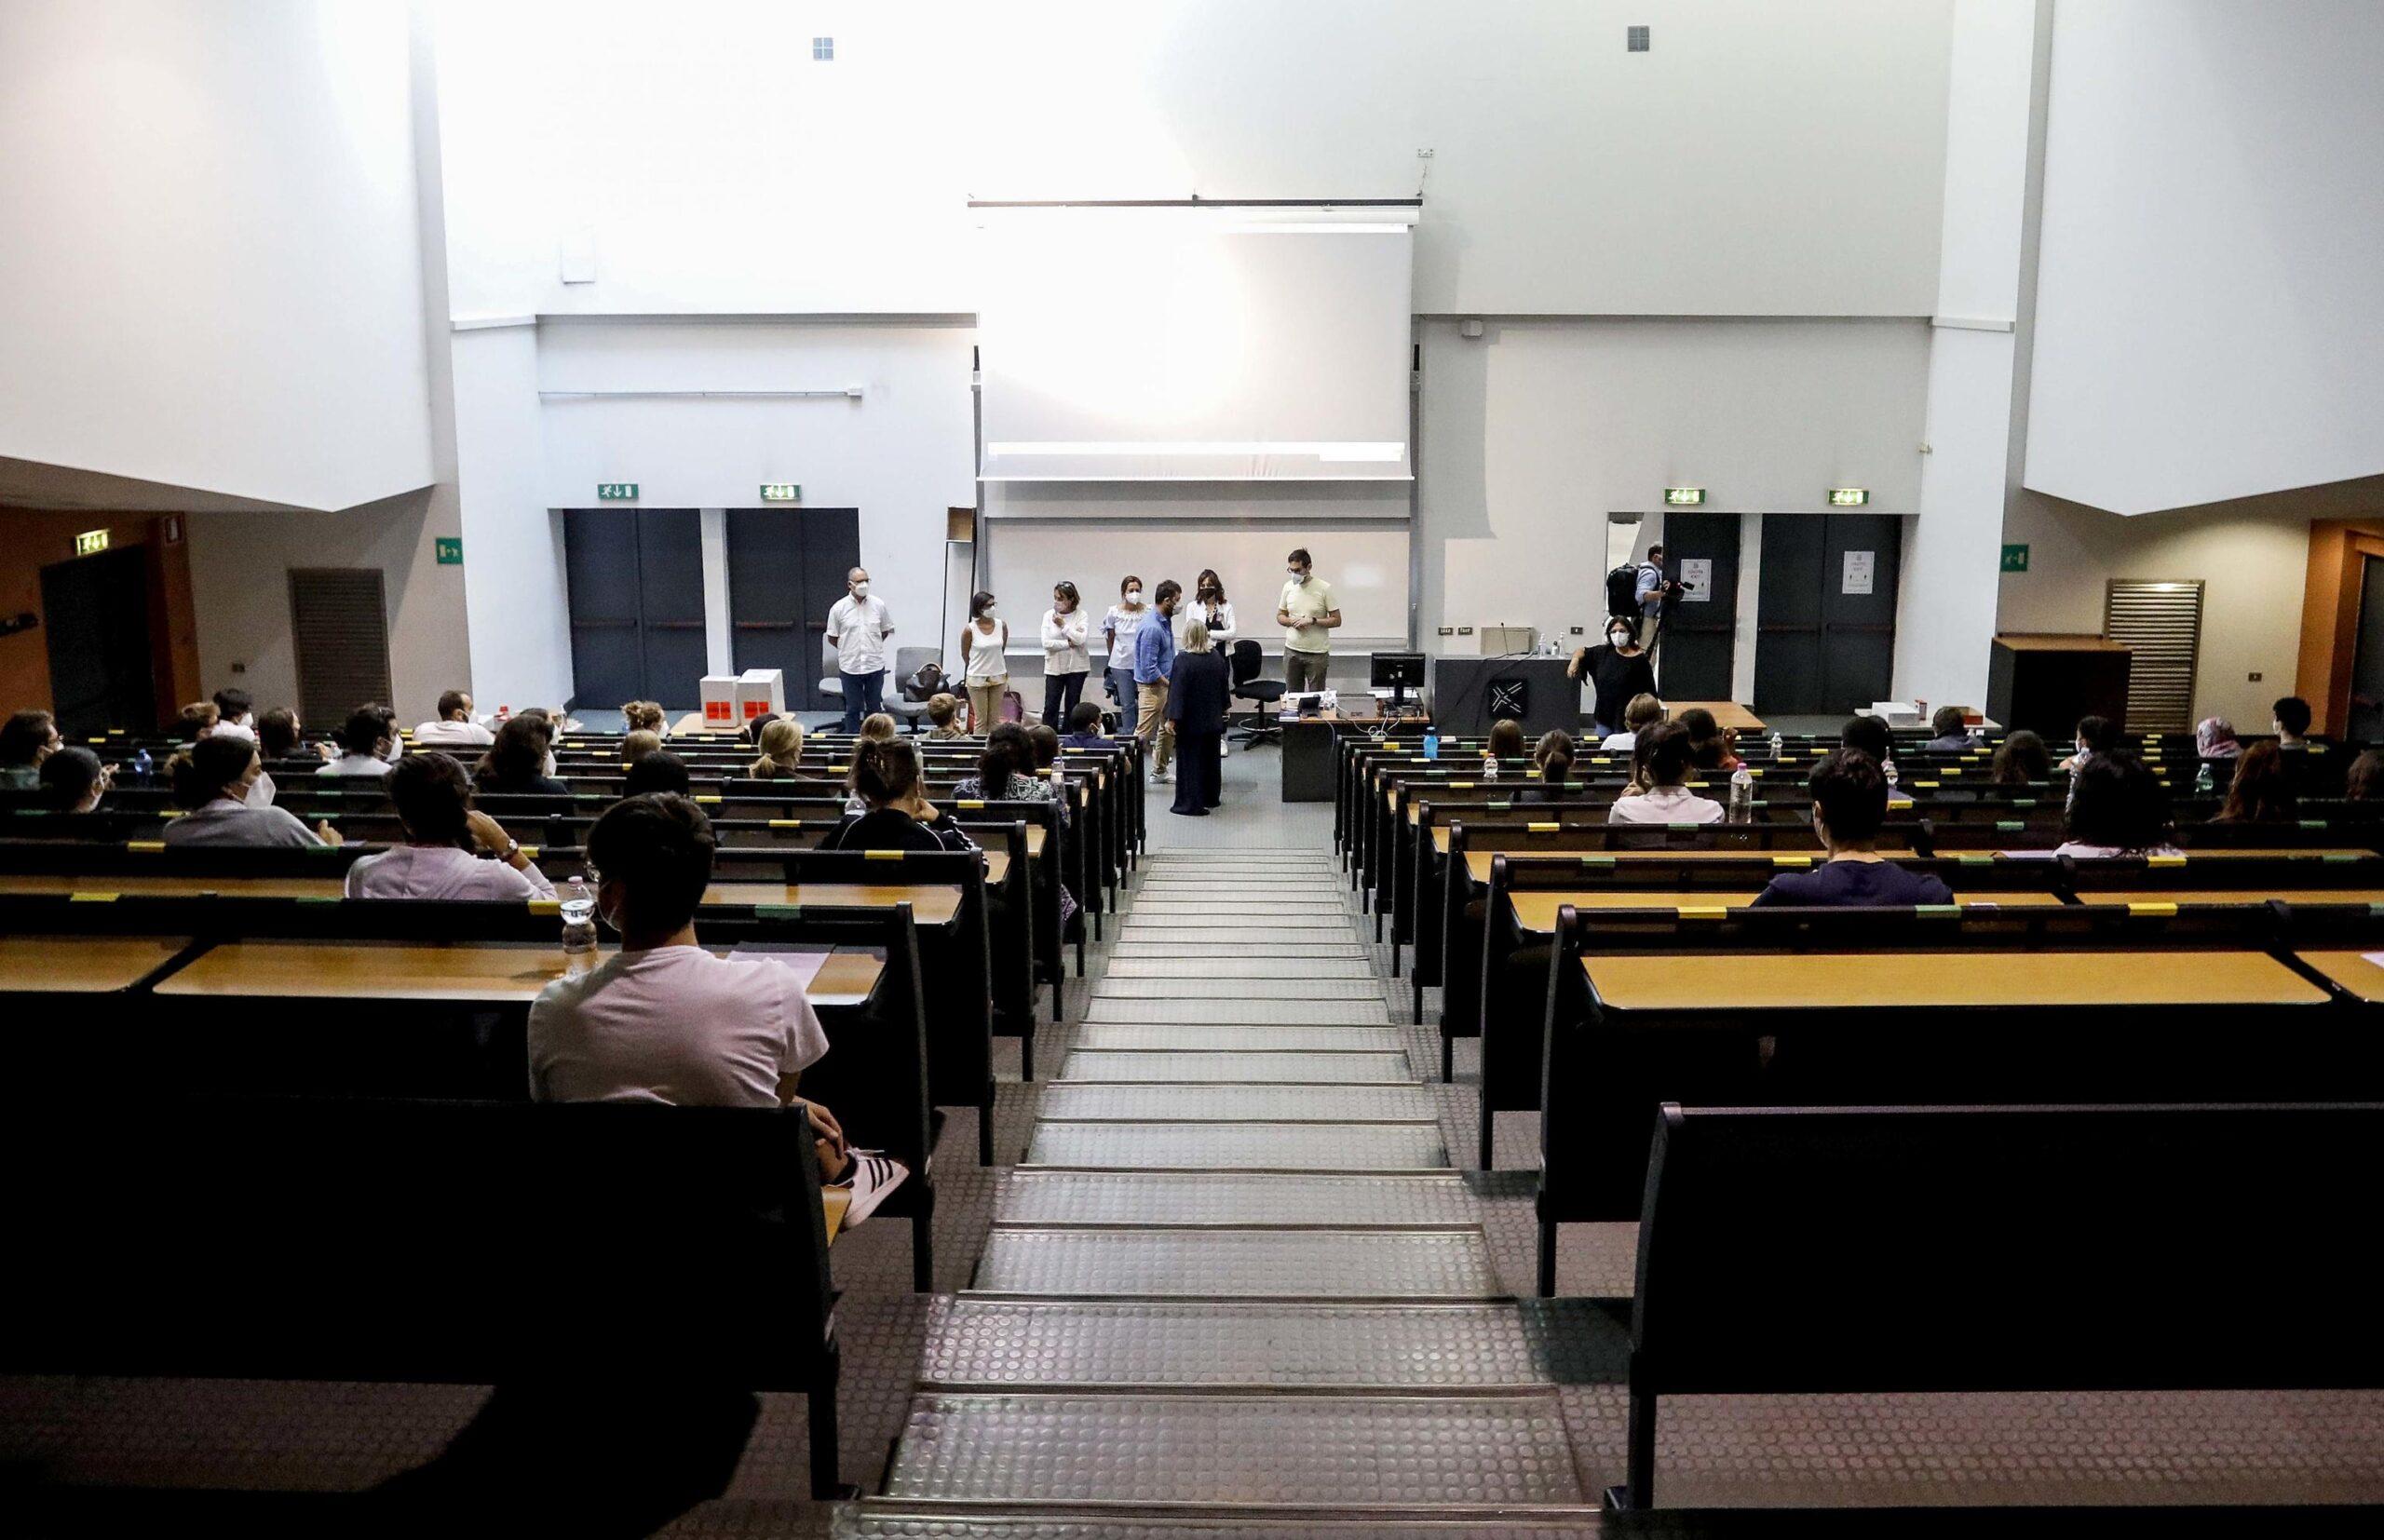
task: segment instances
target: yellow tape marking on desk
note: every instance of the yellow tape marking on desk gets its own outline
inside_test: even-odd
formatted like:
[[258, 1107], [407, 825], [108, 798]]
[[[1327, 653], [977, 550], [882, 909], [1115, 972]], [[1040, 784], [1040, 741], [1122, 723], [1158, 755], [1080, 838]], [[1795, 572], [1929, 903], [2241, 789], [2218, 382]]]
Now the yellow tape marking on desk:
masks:
[[2174, 917], [2178, 912], [2178, 905], [2174, 902], [2151, 902], [2134, 901], [2128, 904], [2128, 912], [2133, 917]]
[[539, 915], [552, 915], [560, 913], [561, 900], [554, 898], [534, 898], [525, 900], [528, 913]]
[[89, 892], [77, 891], [69, 894], [69, 902], [113, 903], [119, 898], [118, 893], [99, 891]]
[[1810, 868], [1813, 864], [1813, 858], [1808, 855], [1775, 855], [1771, 858], [1776, 867], [1790, 868]]
[[127, 843], [126, 848], [129, 852], [146, 854], [161, 853], [166, 847], [163, 841], [131, 841]]
[[2147, 866], [2154, 868], [2164, 868], [2184, 867], [2188, 862], [2188, 857], [2182, 854], [2176, 855], [2154, 855], [2147, 857]]
[[900, 861], [906, 853], [900, 850], [886, 850], [873, 849], [865, 852], [865, 858], [871, 860], [889, 860]]
[[1557, 832], [1562, 825], [1555, 821], [1534, 821], [1526, 824], [1526, 832], [1541, 833]]

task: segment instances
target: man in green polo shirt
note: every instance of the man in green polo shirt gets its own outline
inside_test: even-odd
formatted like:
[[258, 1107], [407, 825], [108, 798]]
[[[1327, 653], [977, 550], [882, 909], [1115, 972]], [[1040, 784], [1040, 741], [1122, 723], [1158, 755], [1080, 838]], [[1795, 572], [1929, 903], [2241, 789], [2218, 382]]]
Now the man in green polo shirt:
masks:
[[1331, 648], [1330, 632], [1343, 624], [1329, 585], [1312, 574], [1311, 558], [1306, 547], [1292, 550], [1287, 561], [1287, 580], [1281, 594], [1276, 621], [1285, 627], [1285, 673], [1287, 689], [1292, 695], [1325, 689]]

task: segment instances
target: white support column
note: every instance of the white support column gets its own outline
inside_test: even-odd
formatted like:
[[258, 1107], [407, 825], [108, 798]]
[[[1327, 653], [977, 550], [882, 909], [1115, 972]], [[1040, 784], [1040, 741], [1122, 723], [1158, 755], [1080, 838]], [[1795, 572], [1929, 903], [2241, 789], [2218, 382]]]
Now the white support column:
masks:
[[707, 648], [707, 672], [719, 676], [734, 672], [729, 581], [725, 509], [717, 507], [699, 508], [699, 536], [701, 545]]

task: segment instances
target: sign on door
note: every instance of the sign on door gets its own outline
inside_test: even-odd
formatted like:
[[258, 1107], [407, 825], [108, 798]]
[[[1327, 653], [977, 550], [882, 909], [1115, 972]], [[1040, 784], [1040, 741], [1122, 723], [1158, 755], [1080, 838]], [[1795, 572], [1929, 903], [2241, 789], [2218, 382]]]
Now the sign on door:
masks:
[[1875, 590], [1876, 551], [1849, 549], [1844, 552], [1841, 593], [1845, 595], [1871, 595]]

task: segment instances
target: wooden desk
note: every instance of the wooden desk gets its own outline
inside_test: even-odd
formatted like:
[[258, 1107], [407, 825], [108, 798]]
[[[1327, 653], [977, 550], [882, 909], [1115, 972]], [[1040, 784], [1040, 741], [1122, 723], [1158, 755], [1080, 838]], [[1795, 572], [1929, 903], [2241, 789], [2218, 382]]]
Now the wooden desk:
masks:
[[2089, 907], [2121, 907], [2134, 905], [2235, 905], [2260, 904], [2275, 898], [2297, 906], [2333, 906], [2364, 907], [2384, 904], [2384, 889], [2299, 889], [2251, 888], [2232, 890], [2208, 890], [2204, 889], [2081, 891], [2076, 895], [2079, 904]]
[[[1560, 906], [1569, 905], [1578, 910], [1636, 910], [1721, 914], [1725, 910], [1750, 906], [1758, 895], [1751, 891], [1722, 891], [1705, 892], [1620, 888], [1510, 892], [1509, 896], [1521, 928], [1536, 933], [1554, 934]], [[1961, 908], [2061, 907], [2061, 901], [2050, 893], [2018, 892], [1985, 892], [1968, 895], [1957, 894], [1954, 901]]]
[[2262, 952], [2199, 951], [2188, 952], [2042, 952], [1943, 954], [1853, 953], [1605, 955], [1581, 959], [1591, 983], [1607, 1008], [1623, 1011], [1713, 1012], [1770, 1009], [1995, 1006], [2288, 1006], [2323, 1003], [2324, 993]]
[[[1767, 864], [1781, 871], [1808, 871], [1825, 860], [1825, 853], [1819, 851], [1727, 850], [1707, 848], [1659, 849], [1650, 848], [1599, 851], [1495, 852], [1468, 852], [1468, 872], [1477, 885], [1488, 884], [1493, 858], [1501, 854], [1522, 860], [1580, 863], [1586, 858], [1595, 862], [1610, 858], [1618, 862], [1656, 860], [1700, 861], [1730, 860]], [[1446, 855], [1445, 830], [1435, 830], [1437, 849]], [[1909, 855], [1909, 851], [1888, 851], [1888, 856]]]
[[144, 897], [202, 897], [218, 894], [251, 898], [337, 898], [344, 895], [344, 877], [324, 877], [156, 874], [91, 874], [0, 873], [0, 895], [106, 894]]
[[189, 937], [0, 936], [0, 993], [56, 993], [94, 994], [124, 992], [192, 944]]
[[2384, 968], [2368, 960], [2364, 951], [2327, 950], [2297, 952], [2299, 960], [2342, 988], [2355, 999], [2369, 1004], [2384, 1002]]
[[1768, 724], [1744, 706], [1732, 701], [1667, 700], [1665, 704], [1669, 719], [1676, 722], [1686, 709], [1702, 709], [1713, 714], [1718, 727], [1759, 734], [1767, 730]]
[[795, 884], [739, 881], [715, 882], [707, 888], [702, 900], [704, 907], [800, 906], [806, 905], [888, 909], [906, 901], [914, 906], [915, 922], [922, 926], [947, 925], [956, 916], [961, 892], [956, 886], [934, 885], [872, 885], [824, 883]]
[[[395, 1001], [478, 1006], [526, 1005], [567, 969], [559, 945], [540, 942], [465, 942], [442, 944], [359, 940], [336, 941], [256, 940], [218, 945], [156, 987], [159, 996]], [[857, 1006], [866, 999], [883, 970], [883, 960], [866, 952], [838, 951], [823, 966], [809, 993], [815, 1007]]]

